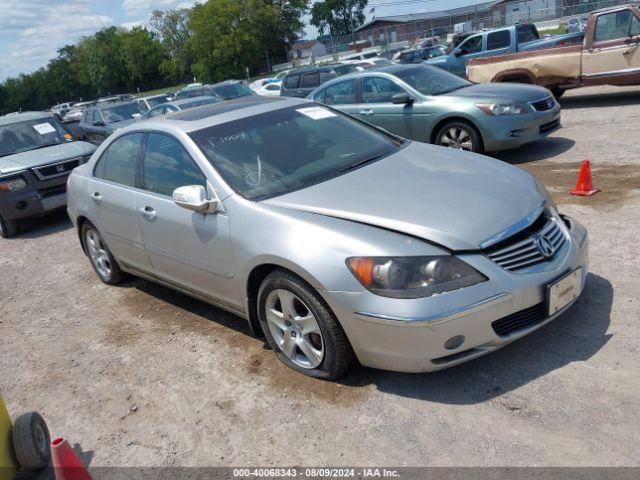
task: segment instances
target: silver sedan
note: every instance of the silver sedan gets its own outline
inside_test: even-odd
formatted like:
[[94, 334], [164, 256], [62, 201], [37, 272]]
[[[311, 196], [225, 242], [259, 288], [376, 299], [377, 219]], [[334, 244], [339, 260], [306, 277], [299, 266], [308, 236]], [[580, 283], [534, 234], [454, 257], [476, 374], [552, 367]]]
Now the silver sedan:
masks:
[[77, 229], [82, 246], [101, 281], [116, 285], [127, 273], [155, 281], [245, 317], [255, 335], [263, 336], [285, 365], [316, 378], [337, 379], [357, 361], [369, 367], [408, 372], [432, 371], [455, 365], [495, 350], [527, 334], [562, 314], [582, 292], [587, 272], [587, 232], [578, 222], [560, 214], [543, 186], [525, 171], [480, 155], [404, 140], [325, 106], [303, 100], [251, 97], [180, 112], [120, 129], [99, 148], [88, 163], [74, 170], [68, 182], [68, 212]]

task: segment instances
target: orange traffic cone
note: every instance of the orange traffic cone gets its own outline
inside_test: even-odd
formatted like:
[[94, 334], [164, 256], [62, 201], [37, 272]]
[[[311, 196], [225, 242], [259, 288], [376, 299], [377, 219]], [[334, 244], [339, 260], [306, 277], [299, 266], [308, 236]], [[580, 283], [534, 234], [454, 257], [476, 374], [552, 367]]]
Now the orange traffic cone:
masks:
[[593, 187], [591, 175], [590, 162], [589, 160], [583, 160], [581, 166], [577, 183], [575, 189], [571, 190], [570, 194], [574, 195], [583, 196], [590, 196], [595, 194], [601, 190]]
[[69, 443], [63, 438], [58, 438], [53, 440], [51, 445], [52, 461], [55, 473], [56, 480], [93, 480], [89, 474], [84, 465], [74, 452]]

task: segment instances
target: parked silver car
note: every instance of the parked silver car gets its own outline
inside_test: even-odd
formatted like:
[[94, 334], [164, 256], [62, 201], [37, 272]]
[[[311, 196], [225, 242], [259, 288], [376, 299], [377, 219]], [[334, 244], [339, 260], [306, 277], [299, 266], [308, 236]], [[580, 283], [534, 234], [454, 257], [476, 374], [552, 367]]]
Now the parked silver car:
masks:
[[344, 374], [355, 361], [374, 368], [412, 372], [430, 371], [448, 367], [493, 351], [537, 329], [565, 311], [581, 293], [587, 273], [587, 232], [576, 220], [560, 215], [544, 187], [525, 171], [483, 156], [400, 139], [327, 107], [303, 100], [255, 96], [166, 115], [124, 128], [106, 140], [87, 164], [75, 169], [68, 182], [69, 214], [76, 227], [83, 247], [100, 279], [116, 285], [126, 272], [160, 283], [243, 316], [257, 335], [263, 334], [284, 364], [311, 376], [334, 379]]

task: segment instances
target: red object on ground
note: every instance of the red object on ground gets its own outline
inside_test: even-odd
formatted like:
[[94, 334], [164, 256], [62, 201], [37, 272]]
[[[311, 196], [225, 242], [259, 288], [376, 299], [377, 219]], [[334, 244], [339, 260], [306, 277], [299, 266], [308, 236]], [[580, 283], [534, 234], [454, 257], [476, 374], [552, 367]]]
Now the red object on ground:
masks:
[[54, 468], [56, 480], [93, 480], [83, 463], [74, 452], [70, 444], [63, 438], [58, 438], [52, 441], [51, 445], [52, 463]]
[[583, 160], [581, 166], [577, 183], [575, 189], [571, 190], [570, 194], [574, 195], [583, 196], [589, 196], [594, 194], [600, 191], [599, 189], [593, 187], [591, 173], [590, 164], [590, 160]]

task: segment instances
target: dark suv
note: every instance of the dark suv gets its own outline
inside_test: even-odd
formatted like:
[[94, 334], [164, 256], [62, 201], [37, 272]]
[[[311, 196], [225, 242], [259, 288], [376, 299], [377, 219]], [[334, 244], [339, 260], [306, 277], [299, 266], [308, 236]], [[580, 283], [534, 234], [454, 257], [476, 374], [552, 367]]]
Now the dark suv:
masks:
[[93, 143], [98, 145], [117, 129], [130, 124], [134, 122], [141, 117], [141, 111], [140, 107], [137, 103], [129, 101], [130, 102], [102, 102], [86, 109], [78, 126], [82, 132], [83, 138]]
[[339, 76], [334, 70], [334, 66], [327, 66], [323, 67], [314, 67], [292, 71], [287, 74], [283, 80], [281, 88], [281, 96], [298, 97], [303, 98], [322, 84], [330, 80]]
[[60, 122], [56, 116], [43, 112], [24, 112], [0, 116], [0, 236], [7, 238], [18, 233], [20, 219], [39, 216], [66, 206], [66, 184], [68, 176], [74, 168], [85, 163], [96, 149], [94, 145], [77, 140]]

